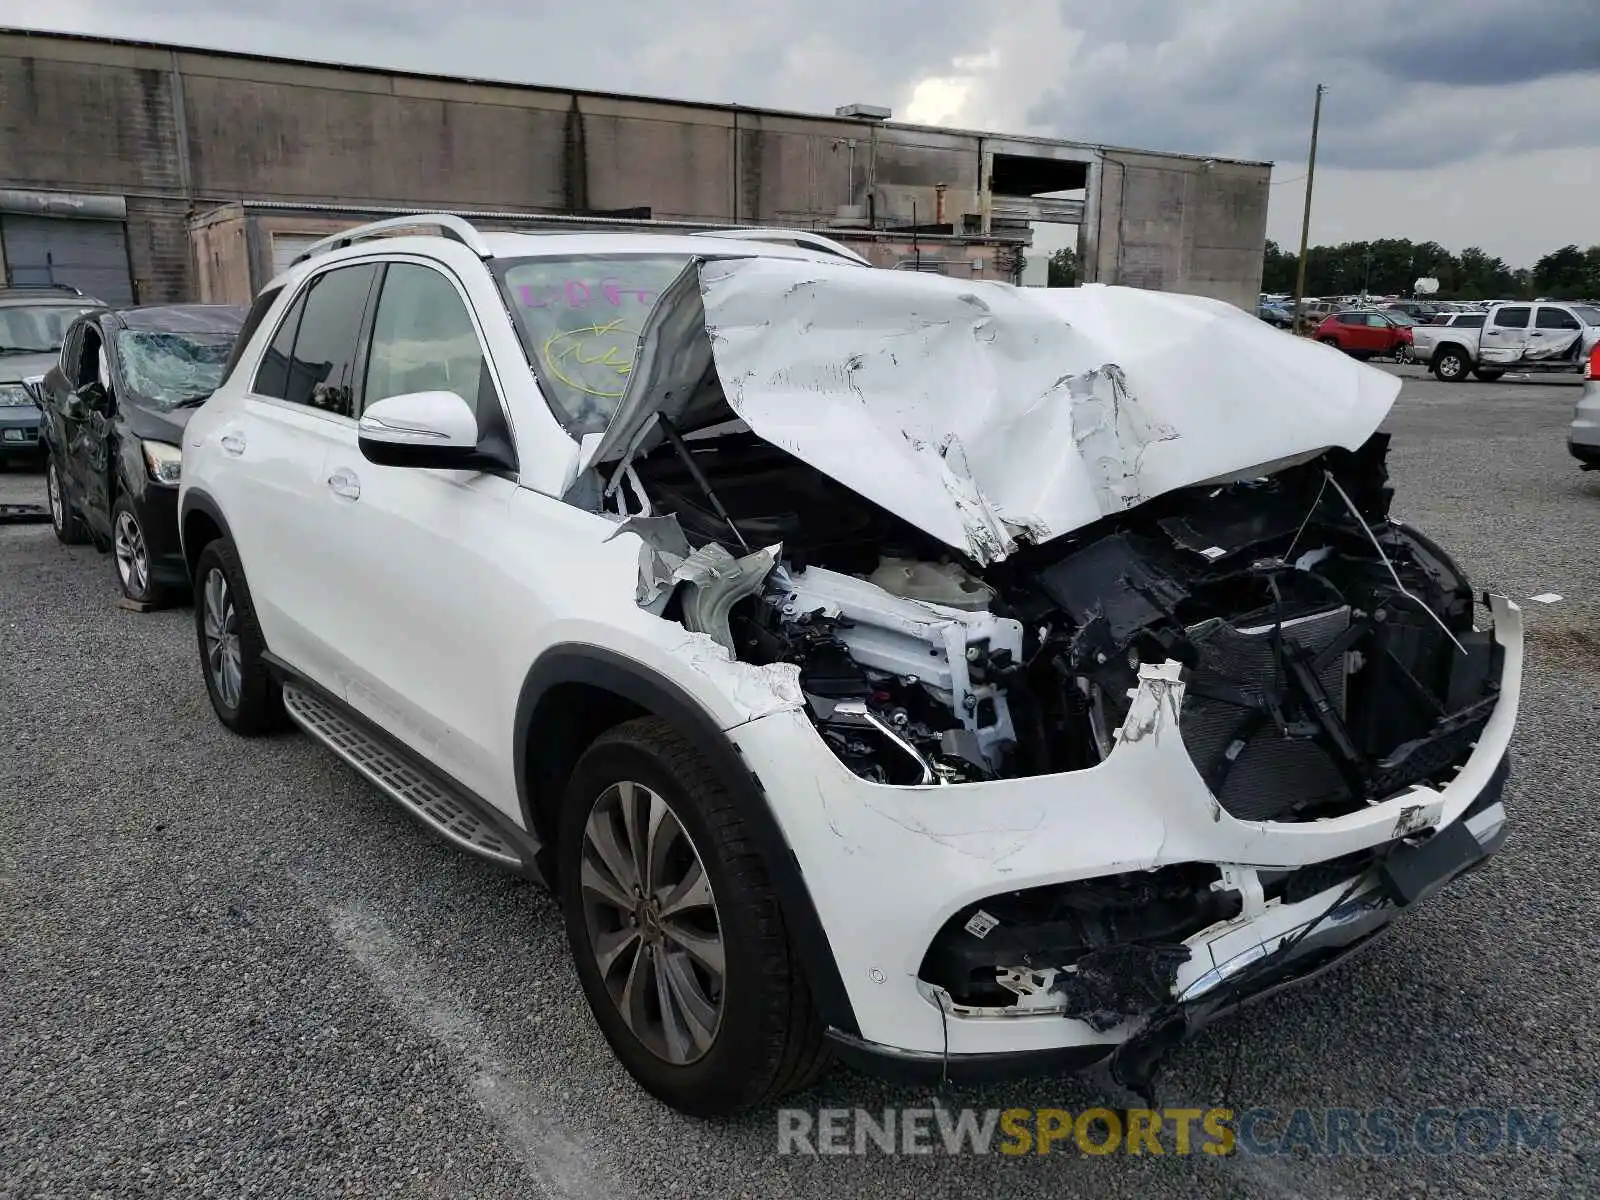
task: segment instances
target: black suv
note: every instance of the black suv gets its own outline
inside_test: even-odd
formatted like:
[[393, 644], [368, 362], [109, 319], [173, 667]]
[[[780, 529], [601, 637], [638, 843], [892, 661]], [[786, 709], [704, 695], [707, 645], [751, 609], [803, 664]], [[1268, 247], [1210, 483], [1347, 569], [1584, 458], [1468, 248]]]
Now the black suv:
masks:
[[43, 436], [48, 450], [47, 487], [52, 524], [60, 541], [70, 544], [90, 540], [114, 550], [118, 584], [127, 599], [153, 606], [182, 591], [188, 576], [178, 540], [177, 505], [183, 426], [221, 380], [246, 309], [226, 304], [91, 310], [68, 328], [60, 358], [39, 386], [44, 415]]

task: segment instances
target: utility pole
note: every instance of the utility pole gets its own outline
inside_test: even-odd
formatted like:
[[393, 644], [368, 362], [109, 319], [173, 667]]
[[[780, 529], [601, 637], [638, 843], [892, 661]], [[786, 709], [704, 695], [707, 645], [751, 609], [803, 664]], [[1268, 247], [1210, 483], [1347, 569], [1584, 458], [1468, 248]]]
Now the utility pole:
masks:
[[1295, 333], [1301, 333], [1303, 322], [1301, 304], [1305, 291], [1307, 267], [1308, 244], [1316, 155], [1322, 99], [1327, 87], [1319, 82], [1316, 89], [1315, 102], [1306, 181], [1304, 211], [1298, 264], [1292, 311], [1294, 318], [1293, 328]]

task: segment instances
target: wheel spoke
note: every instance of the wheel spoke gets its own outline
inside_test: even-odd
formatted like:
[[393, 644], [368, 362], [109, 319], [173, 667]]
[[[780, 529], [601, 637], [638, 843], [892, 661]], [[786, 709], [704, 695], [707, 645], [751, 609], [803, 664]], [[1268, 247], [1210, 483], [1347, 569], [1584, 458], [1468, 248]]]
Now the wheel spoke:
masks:
[[[596, 965], [603, 979], [609, 980], [615, 967], [620, 959], [631, 950], [635, 951], [635, 958], [640, 947], [641, 938], [637, 929], [630, 928], [595, 939]], [[632, 972], [632, 963], [629, 968]]]
[[591, 813], [585, 829], [586, 841], [625, 895], [637, 887], [639, 882], [633, 857], [617, 837], [616, 822], [613, 809], [602, 800]]
[[710, 1048], [716, 1032], [718, 1015], [717, 1005], [704, 994], [692, 968], [683, 955], [668, 953], [658, 965], [657, 978], [661, 983], [660, 996], [664, 1022], [670, 1031], [674, 1027], [669, 1012], [677, 1018], [677, 1033], [680, 1040], [686, 1035], [697, 1056]]
[[634, 872], [633, 880], [642, 892], [648, 892], [648, 852], [650, 811], [657, 800], [653, 793], [625, 780], [617, 786], [628, 851], [632, 859]]
[[629, 967], [620, 995], [617, 999], [619, 1011], [630, 1028], [647, 1044], [651, 1029], [647, 1000], [654, 987], [654, 964], [649, 947], [642, 945]]
[[660, 896], [661, 913], [664, 918], [669, 918], [688, 910], [713, 906], [714, 902], [708, 879], [700, 862], [696, 859], [682, 880]]
[[666, 939], [689, 954], [716, 978], [721, 979], [725, 974], [725, 956], [720, 934], [701, 932], [681, 921], [667, 920], [662, 922], [662, 931]]
[[666, 859], [681, 832], [677, 819], [664, 801], [656, 793], [648, 792], [648, 815], [644, 859], [643, 888], [646, 895], [656, 895], [668, 885], [666, 878]]
[[612, 876], [603, 861], [597, 861], [598, 855], [585, 854], [580, 871], [580, 885], [583, 890], [599, 898], [605, 903], [624, 914], [630, 914], [633, 910], [633, 899], [627, 893], [627, 889]]

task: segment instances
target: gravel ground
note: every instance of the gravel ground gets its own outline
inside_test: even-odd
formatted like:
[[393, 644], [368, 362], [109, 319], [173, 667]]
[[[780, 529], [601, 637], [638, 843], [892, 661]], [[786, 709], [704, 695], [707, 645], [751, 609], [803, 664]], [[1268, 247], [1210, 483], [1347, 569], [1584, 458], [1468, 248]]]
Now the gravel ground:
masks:
[[[554, 904], [543, 894], [429, 838], [326, 752], [299, 735], [246, 743], [213, 720], [200, 682], [188, 610], [138, 616], [115, 607], [111, 561], [89, 548], [61, 548], [45, 525], [0, 527], [0, 712], [10, 749], [0, 762], [0, 1196], [752, 1197], [1094, 1195], [1163, 1196], [1564, 1196], [1596, 1191], [1595, 1080], [1600, 1077], [1596, 789], [1591, 745], [1600, 698], [1600, 624], [1593, 548], [1600, 543], [1600, 477], [1579, 474], [1562, 444], [1575, 389], [1531, 382], [1443, 386], [1410, 371], [1393, 419], [1397, 513], [1434, 534], [1482, 585], [1522, 598], [1557, 591], [1560, 604], [1528, 604], [1531, 653], [1509, 802], [1516, 823], [1503, 855], [1400, 924], [1389, 938], [1308, 988], [1258, 1004], [1179, 1051], [1162, 1079], [1164, 1104], [1392, 1109], [1405, 1121], [1430, 1106], [1558, 1107], [1560, 1142], [1537, 1152], [1362, 1157], [1021, 1157], [780, 1158], [770, 1111], [722, 1125], [686, 1120], [644, 1097], [613, 1061], [578, 995]], [[1092, 1080], [1065, 1078], [942, 1092], [946, 1105], [1084, 1107], [1104, 1097]], [[799, 1103], [809, 1108], [928, 1105], [933, 1095], [836, 1070]], [[42, 475], [0, 473], [0, 502], [42, 499]]]

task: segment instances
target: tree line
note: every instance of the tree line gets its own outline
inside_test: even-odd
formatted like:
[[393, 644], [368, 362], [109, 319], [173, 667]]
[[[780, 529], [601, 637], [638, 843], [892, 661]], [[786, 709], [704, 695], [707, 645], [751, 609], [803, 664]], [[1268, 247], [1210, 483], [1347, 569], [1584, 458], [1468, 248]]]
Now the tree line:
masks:
[[[1432, 241], [1417, 243], [1402, 238], [1309, 247], [1305, 295], [1316, 296], [1343, 295], [1365, 292], [1382, 295], [1409, 295], [1416, 279], [1426, 277], [1439, 279], [1439, 298], [1466, 299], [1529, 298], [1600, 299], [1600, 244], [1584, 250], [1570, 244], [1541, 257], [1532, 268], [1515, 268], [1478, 247], [1469, 247], [1457, 254]], [[1293, 293], [1298, 257], [1269, 239], [1266, 243], [1262, 290], [1271, 293]]]

